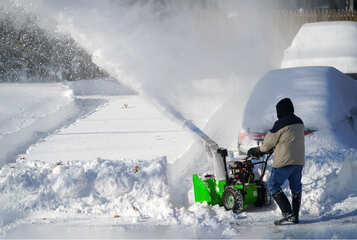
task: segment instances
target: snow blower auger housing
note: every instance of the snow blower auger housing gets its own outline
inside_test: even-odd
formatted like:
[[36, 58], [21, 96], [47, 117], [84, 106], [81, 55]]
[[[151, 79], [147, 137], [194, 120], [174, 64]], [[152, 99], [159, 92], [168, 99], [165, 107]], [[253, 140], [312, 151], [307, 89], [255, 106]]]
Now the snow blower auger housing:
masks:
[[[206, 201], [209, 205], [217, 205], [224, 206], [226, 210], [231, 210], [238, 213], [246, 209], [248, 205], [253, 204], [258, 207], [269, 205], [271, 204], [271, 196], [263, 179], [267, 164], [268, 159], [270, 158], [271, 154], [265, 156], [265, 159], [261, 161], [259, 159], [247, 156], [244, 161], [236, 160], [226, 162], [226, 158], [228, 154], [227, 150], [223, 148], [218, 148], [216, 156], [218, 160], [223, 161], [225, 173], [225, 180], [217, 180], [214, 175], [210, 175], [200, 176], [196, 174], [193, 175], [193, 183], [195, 202], [199, 202], [201, 203]], [[253, 169], [256, 164], [263, 164], [263, 169], [258, 180], [254, 174]]]

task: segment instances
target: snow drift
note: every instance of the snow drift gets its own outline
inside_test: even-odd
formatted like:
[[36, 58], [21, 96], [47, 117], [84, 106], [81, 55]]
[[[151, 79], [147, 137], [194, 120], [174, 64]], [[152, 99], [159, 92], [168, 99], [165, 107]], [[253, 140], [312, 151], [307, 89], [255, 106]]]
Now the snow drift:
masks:
[[[166, 179], [166, 159], [162, 158], [151, 161], [114, 161], [99, 159], [95, 161], [84, 163], [80, 161], [49, 163], [38, 161], [19, 161], [13, 168], [3, 167], [0, 171], [1, 210], [0, 226], [4, 226], [14, 218], [24, 216], [32, 212], [43, 210], [48, 210], [68, 213], [118, 215], [122, 218], [138, 217], [169, 221], [168, 217], [173, 216], [173, 209], [169, 207]], [[17, 204], [13, 204], [14, 200]]]
[[297, 34], [289, 48], [285, 50], [284, 57], [281, 66], [283, 68], [305, 66], [332, 66], [345, 73], [357, 73], [357, 48], [356, 44], [357, 34], [357, 23], [350, 21], [339, 21], [337, 22], [328, 22], [308, 23], [303, 25]]
[[[18, 220], [32, 214], [46, 218], [54, 212], [58, 215], [75, 216], [106, 216], [124, 223], [133, 224], [143, 222], [165, 225], [179, 224], [203, 226], [206, 230], [219, 228], [222, 221], [229, 226], [231, 221], [238, 218], [231, 212], [227, 212], [218, 206], [211, 209], [204, 205], [197, 204], [188, 209], [180, 208], [174, 208], [170, 202], [168, 189], [166, 172], [167, 162], [165, 157], [148, 161], [123, 159], [117, 160], [99, 159], [87, 162], [75, 161], [52, 163], [41, 161], [20, 161], [10, 167], [5, 167], [0, 170], [0, 202], [2, 207], [0, 211], [0, 232], [7, 229]], [[227, 226], [222, 229], [227, 231]]]

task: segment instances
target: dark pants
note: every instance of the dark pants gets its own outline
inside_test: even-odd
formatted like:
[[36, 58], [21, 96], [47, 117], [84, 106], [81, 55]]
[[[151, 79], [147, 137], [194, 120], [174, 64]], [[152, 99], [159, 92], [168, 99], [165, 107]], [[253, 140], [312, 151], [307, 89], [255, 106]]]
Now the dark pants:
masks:
[[296, 194], [301, 192], [302, 190], [302, 186], [301, 181], [303, 166], [301, 165], [292, 165], [288, 166], [279, 168], [272, 168], [271, 175], [268, 184], [269, 189], [272, 195], [280, 191], [283, 184], [286, 180], [288, 180], [292, 194]]

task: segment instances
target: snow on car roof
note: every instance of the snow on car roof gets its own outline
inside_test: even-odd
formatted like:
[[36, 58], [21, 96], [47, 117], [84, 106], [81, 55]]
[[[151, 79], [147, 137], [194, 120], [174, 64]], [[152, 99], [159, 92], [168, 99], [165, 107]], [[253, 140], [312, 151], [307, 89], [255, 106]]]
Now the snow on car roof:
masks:
[[253, 90], [245, 108], [242, 126], [244, 129], [257, 132], [264, 132], [270, 129], [277, 118], [276, 115], [275, 105], [281, 99], [287, 97], [291, 98], [294, 104], [295, 110], [295, 114], [301, 117], [305, 124], [305, 128], [314, 129], [321, 129], [325, 128], [332, 129], [341, 123], [348, 123], [347, 119], [351, 119], [356, 118], [357, 112], [357, 81], [356, 81], [332, 67], [299, 67], [297, 68], [291, 68], [275, 70], [269, 72], [258, 82]]
[[332, 66], [345, 73], [357, 73], [357, 47], [356, 43], [357, 35], [357, 22], [345, 21], [340, 21], [336, 22], [321, 22], [304, 24], [300, 29], [289, 48], [285, 50], [283, 60], [281, 66], [283, 68], [305, 66]]

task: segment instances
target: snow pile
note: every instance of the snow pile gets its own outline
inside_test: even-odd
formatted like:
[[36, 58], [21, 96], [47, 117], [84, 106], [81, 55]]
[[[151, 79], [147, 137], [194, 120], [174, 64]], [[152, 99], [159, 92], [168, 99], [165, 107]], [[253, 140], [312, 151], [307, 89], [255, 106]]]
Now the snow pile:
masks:
[[0, 93], [0, 120], [1, 124], [0, 129], [0, 144], [2, 148], [0, 155], [0, 166], [7, 162], [14, 161], [16, 153], [25, 151], [28, 145], [33, 142], [48, 134], [48, 132], [56, 128], [65, 122], [75, 114], [78, 110], [74, 103], [72, 91], [67, 87], [61, 84], [1, 84]]
[[268, 72], [258, 83], [255, 87], [246, 105], [243, 122], [243, 129], [260, 132], [265, 132], [270, 129], [277, 118], [275, 106], [278, 101], [285, 97], [291, 98], [294, 105], [296, 115], [300, 116], [304, 122], [306, 128], [318, 130], [325, 129], [335, 129], [344, 127], [351, 132], [357, 130], [355, 124], [357, 120], [357, 82], [339, 71], [332, 67], [302, 67], [298, 68], [293, 68], [276, 70]]
[[56, 164], [39, 161], [18, 160], [16, 164], [4, 167], [0, 171], [1, 212], [0, 217], [0, 222], [3, 227], [14, 219], [39, 210], [49, 210], [58, 212], [88, 214], [117, 215], [122, 218], [131, 218], [134, 222], [140, 219], [151, 218], [160, 221], [170, 222], [174, 210], [170, 207], [166, 176], [166, 157], [149, 161], [115, 161], [100, 159], [90, 162], [74, 161]]
[[357, 73], [357, 47], [356, 43], [357, 35], [357, 23], [350, 21], [339, 21], [337, 22], [328, 22], [308, 23], [303, 25], [297, 34], [289, 48], [285, 51], [283, 60], [281, 66], [283, 68], [303, 66], [332, 66], [345, 73]]
[[[188, 209], [182, 208], [176, 210], [177, 224], [193, 227], [194, 225], [202, 233], [206, 234], [206, 236], [211, 233], [222, 235], [236, 235], [238, 230], [237, 229], [237, 223], [246, 216], [245, 214], [237, 215], [230, 211], [226, 211], [223, 207], [217, 206], [209, 206], [205, 203], [201, 204], [200, 203], [196, 203], [191, 205]], [[199, 234], [198, 232], [195, 234]]]
[[77, 81], [67, 82], [66, 83], [73, 91], [74, 95], [79, 96], [102, 95], [108, 96], [127, 95], [131, 95], [135, 93], [134, 91], [123, 85], [118, 82], [117, 80], [113, 79], [90, 79], [86, 80], [81, 80]]
[[0, 169], [0, 190], [1, 194], [0, 201], [0, 229], [5, 230], [12, 224], [16, 224], [16, 220], [24, 219], [32, 214], [45, 216], [50, 212], [55, 212], [57, 216], [65, 215], [70, 216], [108, 216], [117, 219], [122, 223], [129, 223], [152, 222], [165, 225], [177, 224], [190, 226], [195, 225], [200, 226], [207, 230], [227, 231], [227, 226], [235, 219], [239, 219], [232, 212], [228, 212], [218, 206], [210, 208], [203, 204], [196, 204], [187, 209], [183, 208], [176, 208], [170, 203], [168, 190], [166, 169], [167, 165], [166, 157], [148, 161], [138, 160], [111, 160], [99, 159], [87, 162], [77, 161], [51, 163], [40, 161], [19, 160], [15, 163]]
[[353, 212], [356, 208], [351, 208], [350, 203], [357, 204], [357, 188], [355, 184], [355, 180], [357, 176], [357, 153], [356, 149], [349, 149], [338, 143], [336, 143], [336, 139], [332, 138], [333, 134], [325, 131], [319, 131], [306, 138], [306, 164], [303, 173], [303, 193], [302, 210], [303, 214], [308, 214], [318, 216], [324, 218], [328, 217], [332, 218]]

